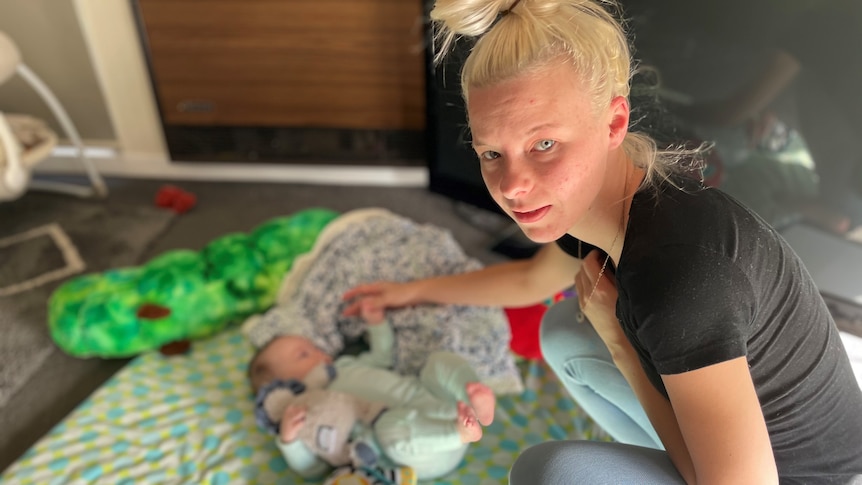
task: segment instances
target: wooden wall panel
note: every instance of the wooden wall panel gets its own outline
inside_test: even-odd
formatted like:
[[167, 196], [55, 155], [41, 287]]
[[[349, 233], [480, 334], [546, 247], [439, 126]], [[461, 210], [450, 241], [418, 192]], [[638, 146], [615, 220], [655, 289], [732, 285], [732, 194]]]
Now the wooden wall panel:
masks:
[[138, 0], [158, 97], [166, 123], [201, 125], [315, 127], [367, 129], [423, 129], [425, 121], [424, 60], [421, 23], [422, 4], [421, 0]]

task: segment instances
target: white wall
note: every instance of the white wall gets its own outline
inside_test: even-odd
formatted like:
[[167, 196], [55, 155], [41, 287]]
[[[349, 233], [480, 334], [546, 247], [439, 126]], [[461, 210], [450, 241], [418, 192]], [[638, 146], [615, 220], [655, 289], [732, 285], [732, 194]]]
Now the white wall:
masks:
[[[0, 31], [4, 32], [18, 45], [23, 60], [54, 92], [64, 105], [84, 138], [96, 140], [113, 140], [114, 132], [80, 27], [72, 0], [8, 0], [0, 2]], [[32, 114], [48, 121], [55, 129], [59, 128], [46, 105], [30, 86], [19, 77], [15, 76], [0, 87], [0, 110]]]

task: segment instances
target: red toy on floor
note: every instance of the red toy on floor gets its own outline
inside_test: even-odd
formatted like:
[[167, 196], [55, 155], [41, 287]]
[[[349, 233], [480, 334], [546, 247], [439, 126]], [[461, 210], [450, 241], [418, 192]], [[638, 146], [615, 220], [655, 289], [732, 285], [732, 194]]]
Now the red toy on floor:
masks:
[[193, 194], [173, 185], [165, 185], [160, 188], [155, 197], [155, 204], [159, 207], [170, 209], [179, 214], [185, 213], [192, 209], [196, 204], [196, 196]]

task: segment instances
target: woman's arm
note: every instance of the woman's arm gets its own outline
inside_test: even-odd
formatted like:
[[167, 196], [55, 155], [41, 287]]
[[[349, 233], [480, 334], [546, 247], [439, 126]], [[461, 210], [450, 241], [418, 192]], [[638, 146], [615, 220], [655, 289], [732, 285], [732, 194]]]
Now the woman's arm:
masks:
[[754, 483], [763, 484], [778, 483], [777, 469], [765, 421], [745, 356], [680, 374], [661, 376], [666, 388], [693, 467], [696, 483]]
[[690, 484], [778, 483], [778, 476], [770, 441], [761, 409], [749, 372], [746, 358], [742, 357], [681, 374], [662, 376], [670, 401], [657, 391], [645, 374], [632, 348], [628, 344], [628, 351], [618, 347], [612, 353], [615, 362], [633, 389], [681, 476]]
[[386, 308], [401, 307], [424, 303], [455, 304], [517, 307], [535, 304], [572, 285], [574, 276], [580, 268], [580, 261], [564, 252], [554, 243], [543, 246], [532, 258], [492, 265], [476, 271], [413, 281], [405, 283], [379, 282], [358, 286], [345, 293], [344, 299], [358, 299], [346, 308], [344, 315], [357, 315], [359, 311], [359, 300], [369, 296], [378, 296]]
[[[687, 483], [777, 483], [777, 472], [765, 422], [745, 357], [735, 359], [681, 374], [661, 376], [671, 401], [663, 396], [649, 380], [634, 349], [625, 335], [615, 314], [616, 288], [612, 275], [606, 275], [595, 284], [601, 266], [596, 253], [592, 253], [585, 258], [582, 271], [577, 274], [576, 285], [582, 308], [609, 350], [615, 363], [632, 388], [664, 445], [674, 465]], [[587, 302], [587, 296], [595, 285], [596, 290]]]

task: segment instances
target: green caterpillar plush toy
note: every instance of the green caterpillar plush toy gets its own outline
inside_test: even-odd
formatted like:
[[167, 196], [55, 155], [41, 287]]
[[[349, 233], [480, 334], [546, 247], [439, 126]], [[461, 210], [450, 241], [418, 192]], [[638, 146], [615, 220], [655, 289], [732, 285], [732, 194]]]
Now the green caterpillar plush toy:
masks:
[[50, 297], [48, 316], [51, 335], [60, 348], [71, 355], [81, 357], [127, 357], [175, 342], [200, 338], [214, 334], [230, 323], [264, 311], [273, 304], [282, 279], [290, 269], [296, 257], [310, 250], [321, 230], [339, 214], [325, 209], [308, 209], [289, 216], [270, 220], [249, 233], [229, 234], [213, 241], [200, 251], [176, 250], [166, 252], [140, 267], [123, 268], [74, 278], [61, 285]]

